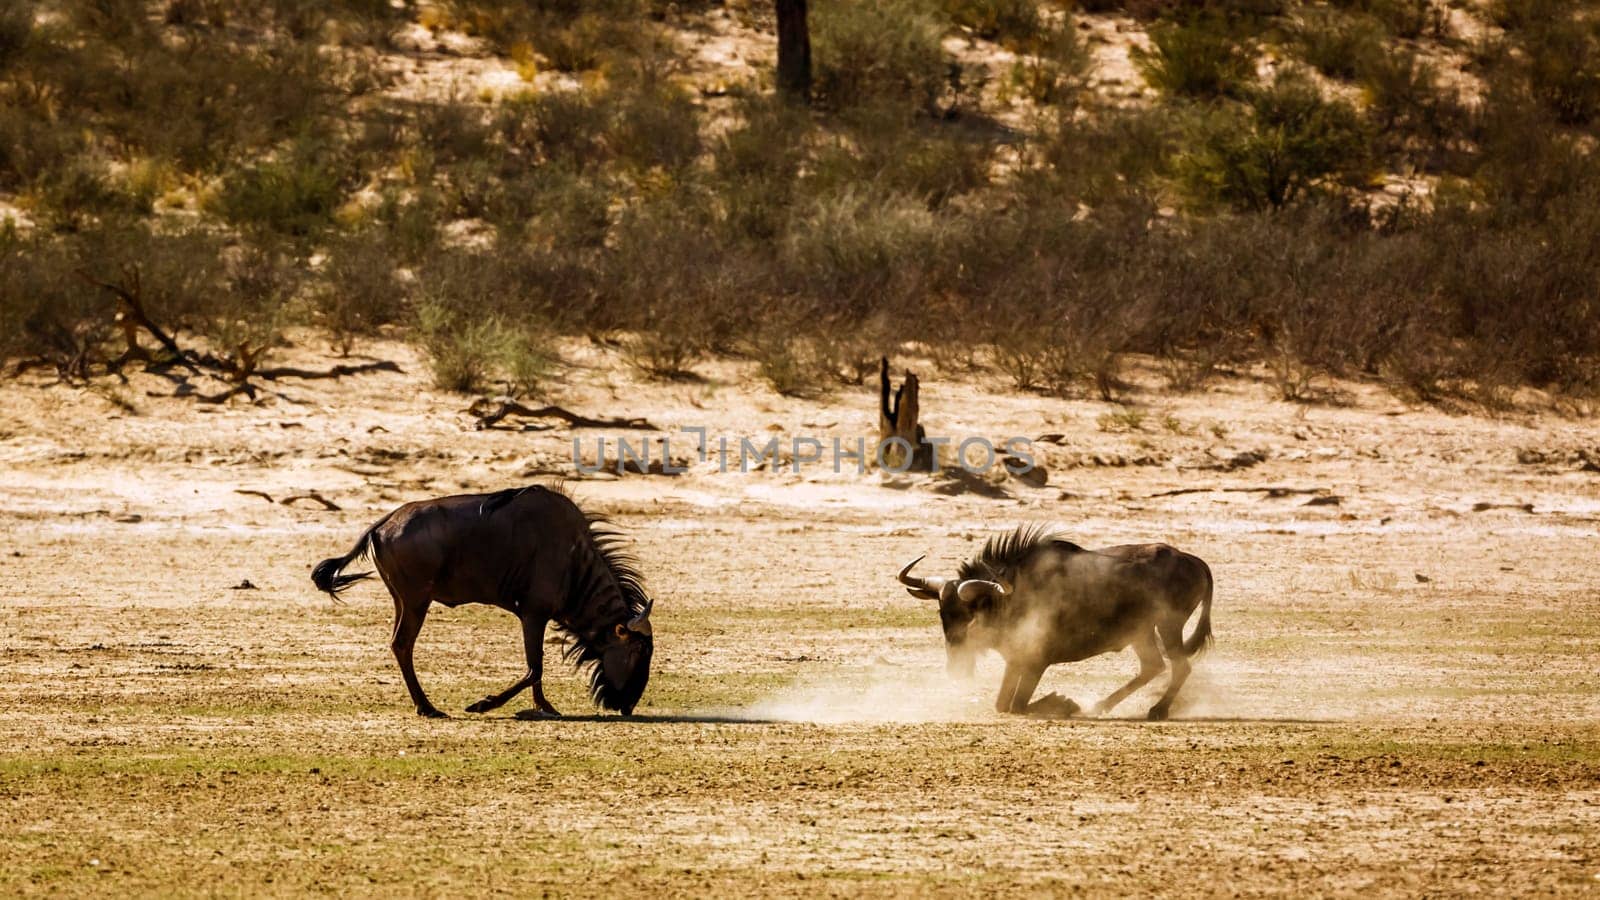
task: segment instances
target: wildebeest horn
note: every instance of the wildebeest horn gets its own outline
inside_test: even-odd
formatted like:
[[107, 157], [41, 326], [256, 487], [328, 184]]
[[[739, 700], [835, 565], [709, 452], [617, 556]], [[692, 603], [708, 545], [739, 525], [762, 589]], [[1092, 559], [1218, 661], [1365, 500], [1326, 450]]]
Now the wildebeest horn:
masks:
[[930, 593], [936, 596], [940, 593], [945, 583], [945, 579], [935, 578], [920, 578], [909, 575], [911, 569], [926, 557], [925, 553], [906, 565], [899, 573], [898, 580], [906, 586], [912, 589]]
[[630, 630], [636, 631], [648, 634], [650, 631], [648, 617], [653, 606], [653, 597], [647, 601], [645, 606], [642, 611], [628, 622], [626, 627]]
[[965, 603], [972, 603], [981, 597], [985, 591], [992, 592], [997, 599], [1002, 599], [1010, 595], [1012, 589], [1003, 582], [978, 579], [970, 579], [960, 583], [957, 588], [958, 595]]

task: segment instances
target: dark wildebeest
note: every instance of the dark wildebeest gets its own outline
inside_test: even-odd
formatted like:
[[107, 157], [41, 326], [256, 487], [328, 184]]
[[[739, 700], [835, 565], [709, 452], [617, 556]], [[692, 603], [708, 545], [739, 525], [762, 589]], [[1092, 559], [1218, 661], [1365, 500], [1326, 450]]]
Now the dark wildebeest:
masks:
[[[909, 573], [922, 556], [901, 570], [899, 579], [914, 597], [938, 600], [951, 673], [970, 677], [978, 654], [987, 649], [997, 650], [1007, 663], [996, 707], [1000, 712], [1025, 713], [1043, 671], [1052, 664], [1077, 661], [1132, 645], [1140, 661], [1139, 673], [1093, 708], [1096, 714], [1108, 711], [1163, 670], [1163, 646], [1172, 672], [1166, 691], [1147, 714], [1153, 721], [1167, 718], [1172, 701], [1191, 671], [1189, 660], [1211, 644], [1212, 576], [1203, 560], [1163, 544], [1126, 545], [1089, 552], [1042, 527], [1022, 527], [1011, 533], [991, 538], [978, 556], [960, 565], [956, 579], [918, 578]], [[1197, 605], [1202, 609], [1194, 633], [1185, 642], [1182, 629]]]
[[552, 623], [568, 635], [565, 657], [579, 667], [590, 666], [590, 693], [596, 705], [630, 715], [646, 688], [653, 648], [649, 601], [633, 560], [618, 549], [618, 537], [559, 490], [536, 486], [487, 494], [453, 496], [402, 505], [369, 528], [346, 555], [322, 561], [312, 572], [316, 587], [333, 595], [371, 574], [341, 575], [342, 569], [364, 553], [370, 554], [396, 605], [391, 647], [419, 715], [443, 717], [424, 694], [413, 669], [413, 647], [430, 605], [491, 604], [519, 617], [528, 671], [505, 691], [484, 697], [466, 709], [475, 713], [496, 709], [530, 686], [539, 712], [558, 716], [542, 692], [543, 643], [547, 624]]

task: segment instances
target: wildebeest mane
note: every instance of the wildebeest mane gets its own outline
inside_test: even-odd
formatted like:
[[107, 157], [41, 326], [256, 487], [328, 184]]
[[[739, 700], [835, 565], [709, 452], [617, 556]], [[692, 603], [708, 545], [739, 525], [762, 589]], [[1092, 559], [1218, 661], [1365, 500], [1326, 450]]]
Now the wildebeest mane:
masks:
[[1037, 524], [1019, 526], [1013, 531], [991, 537], [976, 557], [961, 563], [957, 573], [960, 579], [989, 579], [996, 576], [1012, 577], [1017, 568], [1039, 550], [1052, 546], [1074, 552], [1083, 552], [1083, 548], [1066, 539], [1051, 527]]
[[562, 657], [579, 670], [587, 670], [591, 697], [598, 705], [615, 710], [623, 706], [620, 696], [624, 692], [613, 687], [604, 677], [599, 664], [604, 633], [617, 623], [597, 620], [595, 612], [588, 602], [606, 587], [607, 580], [615, 585], [630, 618], [642, 613], [648, 600], [636, 559], [626, 549], [626, 541], [609, 523], [599, 516], [587, 515], [590, 554], [584, 554], [584, 565], [574, 568], [569, 575], [565, 604], [567, 624], [556, 623], [568, 638]]
[[[604, 678], [600, 665], [604, 633], [618, 623], [600, 618], [592, 602], [614, 585], [630, 619], [643, 611], [648, 601], [636, 558], [626, 550], [627, 541], [609, 522], [599, 515], [584, 512], [587, 540], [575, 546], [567, 571], [561, 615], [552, 624], [565, 639], [562, 657], [579, 670], [586, 670], [592, 700], [605, 708], [620, 709], [624, 704], [621, 698], [627, 689], [617, 690]], [[573, 502], [564, 485], [533, 485], [494, 492], [480, 503], [479, 515], [490, 516], [529, 491], [547, 491]]]

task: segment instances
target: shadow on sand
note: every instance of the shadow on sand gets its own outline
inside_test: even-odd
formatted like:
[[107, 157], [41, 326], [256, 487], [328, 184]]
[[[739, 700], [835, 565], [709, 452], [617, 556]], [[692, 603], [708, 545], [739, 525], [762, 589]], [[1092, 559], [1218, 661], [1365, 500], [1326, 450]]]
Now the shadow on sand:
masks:
[[[616, 714], [586, 714], [551, 717], [531, 711], [520, 711], [511, 716], [495, 718], [537, 722], [607, 723], [621, 725], [710, 724], [755, 725], [789, 724], [844, 725], [921, 725], [928, 724], [982, 726], [996, 726], [1018, 721], [1019, 717], [997, 715], [991, 719], [964, 719], [916, 721], [873, 720], [809, 722], [802, 719], [775, 718], [729, 712], [720, 713], [642, 714], [627, 716]], [[1317, 726], [1345, 724], [1345, 720], [1284, 717], [1212, 716], [1178, 717], [1162, 722], [1150, 722], [1141, 716], [1094, 718], [1081, 716], [1027, 716], [1036, 721], [1069, 723], [1086, 726], [1125, 727], [1169, 727], [1216, 724]]]

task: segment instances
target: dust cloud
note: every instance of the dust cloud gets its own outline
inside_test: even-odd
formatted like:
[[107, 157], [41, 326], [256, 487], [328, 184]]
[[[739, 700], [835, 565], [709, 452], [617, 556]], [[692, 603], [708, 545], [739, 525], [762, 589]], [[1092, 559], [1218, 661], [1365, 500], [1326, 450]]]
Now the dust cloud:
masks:
[[970, 681], [953, 680], [940, 668], [901, 669], [875, 668], [865, 671], [845, 672], [787, 687], [736, 711], [736, 716], [753, 720], [814, 723], [819, 724], [958, 722], [993, 718], [991, 687], [998, 682], [998, 670]]

